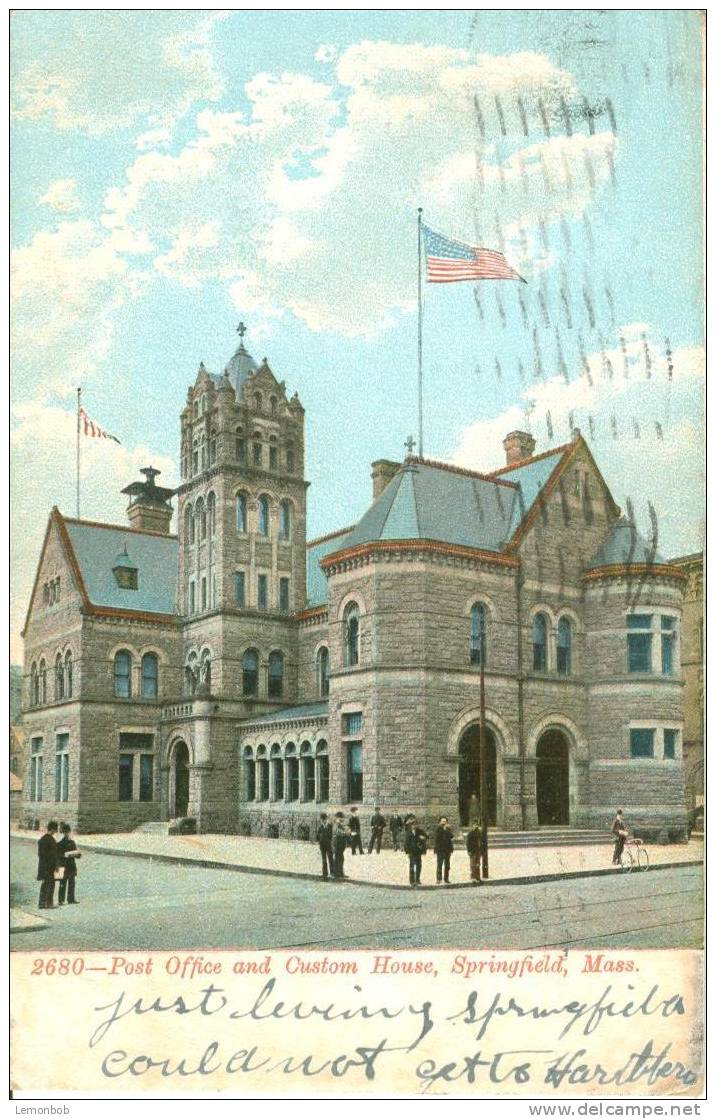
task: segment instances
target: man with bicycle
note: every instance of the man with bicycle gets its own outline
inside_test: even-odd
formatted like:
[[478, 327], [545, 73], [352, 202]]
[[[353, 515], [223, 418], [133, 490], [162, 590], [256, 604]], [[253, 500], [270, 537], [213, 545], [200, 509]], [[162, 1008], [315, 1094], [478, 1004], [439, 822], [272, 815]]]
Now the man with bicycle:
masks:
[[612, 861], [614, 865], [620, 865], [625, 842], [629, 833], [629, 828], [623, 818], [623, 811], [620, 807], [617, 811], [611, 829], [612, 833], [615, 837], [614, 851]]

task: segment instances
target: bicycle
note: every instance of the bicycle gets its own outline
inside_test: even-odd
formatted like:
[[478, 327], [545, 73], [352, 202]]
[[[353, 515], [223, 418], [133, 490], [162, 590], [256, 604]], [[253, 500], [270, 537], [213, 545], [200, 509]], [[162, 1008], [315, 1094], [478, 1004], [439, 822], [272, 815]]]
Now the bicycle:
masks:
[[619, 863], [620, 868], [627, 873], [631, 872], [632, 870], [645, 871], [649, 869], [649, 859], [648, 850], [641, 839], [631, 837], [626, 839]]

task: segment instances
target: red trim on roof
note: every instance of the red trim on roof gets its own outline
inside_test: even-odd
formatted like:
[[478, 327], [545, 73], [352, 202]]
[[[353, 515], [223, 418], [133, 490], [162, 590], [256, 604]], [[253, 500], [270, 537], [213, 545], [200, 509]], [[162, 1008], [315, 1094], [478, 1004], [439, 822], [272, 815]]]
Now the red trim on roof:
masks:
[[652, 564], [639, 563], [635, 564], [616, 564], [604, 565], [585, 572], [582, 577], [584, 581], [592, 581], [604, 578], [640, 575], [655, 578], [674, 578], [686, 581], [689, 577], [681, 568], [672, 564]]
[[87, 615], [109, 617], [124, 617], [130, 619], [151, 622], [157, 622], [178, 624], [179, 618], [178, 614], [132, 610], [121, 607], [110, 607], [91, 604], [86, 609]]
[[323, 605], [309, 607], [299, 612], [294, 615], [299, 622], [305, 620], [310, 620], [311, 618], [319, 616], [328, 612], [328, 608], [327, 603]]
[[360, 544], [329, 554], [319, 562], [319, 567], [324, 568], [351, 558], [366, 556], [374, 552], [399, 552], [420, 550], [461, 557], [482, 560], [501, 566], [515, 567], [519, 566], [519, 559], [499, 553], [490, 552], [465, 546], [449, 544], [444, 542], [424, 539], [411, 539], [413, 540], [377, 541]]
[[496, 478], [492, 474], [479, 472], [458, 466], [447, 462], [411, 455], [407, 457], [405, 461], [409, 464], [421, 464], [429, 467], [443, 470], [460, 475], [498, 483], [515, 489], [519, 488], [519, 484], [515, 482]]
[[525, 466], [541, 460], [551, 455], [562, 454], [569, 449], [573, 447], [580, 441], [581, 437], [577, 437], [574, 441], [559, 446], [542, 452], [524, 459], [518, 460], [497, 469], [486, 477], [495, 479], [499, 475]]
[[125, 532], [169, 539], [177, 539], [179, 535], [159, 532], [153, 530], [139, 529], [126, 525], [121, 525], [74, 518], [65, 517], [60, 513], [59, 515], [66, 524], [78, 524], [96, 528], [109, 529], [115, 531]]

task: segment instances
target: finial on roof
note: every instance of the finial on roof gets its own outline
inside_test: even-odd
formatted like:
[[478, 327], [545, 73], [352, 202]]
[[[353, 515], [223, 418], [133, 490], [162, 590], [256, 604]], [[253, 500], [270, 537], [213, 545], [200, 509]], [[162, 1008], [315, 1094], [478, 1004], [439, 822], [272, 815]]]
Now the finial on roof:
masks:
[[406, 457], [412, 457], [415, 446], [415, 441], [412, 435], [409, 435], [404, 444], [406, 448], [408, 453]]
[[236, 330], [239, 335], [241, 344], [243, 345], [243, 337], [247, 330], [247, 328], [243, 322], [241, 320]]
[[155, 486], [155, 479], [161, 472], [161, 471], [151, 466], [148, 467], [140, 469], [140, 473], [146, 476], [148, 488], [153, 489]]

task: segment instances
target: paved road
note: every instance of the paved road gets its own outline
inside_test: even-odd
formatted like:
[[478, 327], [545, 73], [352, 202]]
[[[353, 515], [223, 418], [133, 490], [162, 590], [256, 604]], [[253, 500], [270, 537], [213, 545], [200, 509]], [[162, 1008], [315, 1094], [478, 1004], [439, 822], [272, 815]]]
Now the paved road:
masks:
[[[12, 949], [75, 949], [353, 947], [431, 948], [440, 947], [536, 949], [542, 947], [698, 947], [702, 945], [702, 867], [697, 867], [542, 884], [419, 892], [398, 891], [170, 865], [138, 859], [87, 853], [78, 880], [79, 905], [53, 910], [46, 930], [12, 934]], [[35, 844], [13, 840], [11, 904], [34, 912], [37, 900]]]

